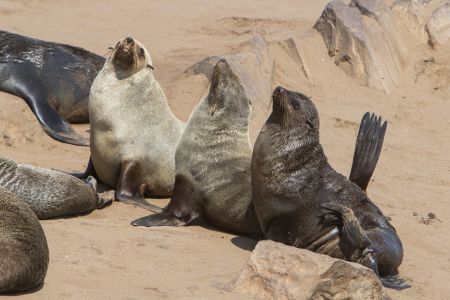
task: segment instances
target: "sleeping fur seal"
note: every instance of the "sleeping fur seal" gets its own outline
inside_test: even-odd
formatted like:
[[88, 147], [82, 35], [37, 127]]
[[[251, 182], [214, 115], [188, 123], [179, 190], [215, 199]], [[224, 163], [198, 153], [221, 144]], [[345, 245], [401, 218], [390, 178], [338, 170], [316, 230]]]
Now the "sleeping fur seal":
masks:
[[2, 188], [0, 188], [0, 293], [15, 293], [22, 292], [37, 288], [43, 284], [47, 271], [49, 259], [49, 253], [46, 238], [42, 228], [38, 220], [32, 210], [18, 197]]
[[[404, 281], [397, 277], [399, 267], [403, 258], [402, 244], [394, 228], [380, 210], [367, 196], [361, 188], [337, 172], [330, 166], [319, 142], [319, 118], [316, 108], [309, 98], [304, 95], [278, 87], [273, 94], [273, 110], [256, 141], [252, 158], [252, 187], [253, 203], [264, 234], [269, 239], [324, 254], [360, 263], [374, 270], [380, 277], [385, 286], [398, 289], [409, 287]], [[382, 121], [376, 120], [369, 131], [374, 143], [379, 143], [379, 137], [384, 136], [385, 126], [380, 126]], [[354, 167], [353, 174], [365, 174], [356, 170], [363, 167], [367, 161], [355, 155]], [[362, 146], [356, 152], [368, 154]], [[362, 182], [365, 187], [368, 181], [366, 173], [366, 182]], [[366, 131], [363, 125], [360, 133]]]
[[78, 145], [88, 145], [88, 141], [77, 134], [67, 121], [77, 123], [89, 122], [88, 105], [88, 100], [91, 84], [104, 62], [104, 58], [81, 48], [39, 40], [0, 30], [0, 90], [23, 98], [34, 113], [45, 132], [54, 139], [66, 143]]
[[104, 206], [108, 202], [99, 198], [95, 190], [95, 179], [91, 178], [90, 185], [68, 174], [56, 171], [19, 163], [7, 158], [0, 156], [0, 187], [18, 196], [25, 202], [26, 202], [39, 219], [46, 219], [81, 214]]
[[201, 216], [210, 224], [224, 230], [255, 237], [263, 236], [251, 201], [250, 165], [252, 152], [249, 137], [249, 124], [251, 112], [251, 105], [244, 88], [238, 77], [234, 74], [226, 61], [222, 59], [217, 62], [213, 72], [209, 94], [202, 100], [191, 115], [178, 145], [175, 158], [176, 172], [174, 191], [169, 204], [164, 212], [139, 219], [132, 222], [133, 225], [144, 226], [171, 225], [175, 226], [188, 224]]
[[147, 205], [144, 199], [144, 194], [150, 196], [171, 196], [175, 178], [175, 152], [178, 141], [184, 128], [184, 123], [178, 120], [171, 111], [169, 105], [162, 89], [154, 77], [151, 57], [143, 45], [130, 37], [121, 40], [117, 43], [92, 85], [89, 102], [89, 109], [91, 125], [91, 160], [83, 177], [90, 174], [98, 177], [102, 183], [116, 189], [115, 198], [120, 201], [146, 206], [150, 209], [154, 209], [153, 205]]

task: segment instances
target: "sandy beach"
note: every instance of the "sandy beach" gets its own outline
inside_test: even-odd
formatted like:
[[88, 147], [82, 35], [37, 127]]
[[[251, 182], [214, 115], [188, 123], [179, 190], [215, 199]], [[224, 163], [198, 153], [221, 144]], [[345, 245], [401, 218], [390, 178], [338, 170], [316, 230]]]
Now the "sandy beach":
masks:
[[[187, 69], [205, 57], [237, 52], [241, 44], [259, 35], [267, 41], [274, 60], [272, 88], [282, 85], [310, 96], [319, 110], [321, 125], [321, 142], [332, 166], [342, 174], [349, 175], [359, 122], [365, 111], [376, 112], [389, 122], [380, 161], [368, 189], [368, 195], [392, 221], [403, 243], [405, 254], [400, 273], [413, 287], [402, 291], [387, 290], [388, 295], [395, 299], [448, 299], [450, 295], [450, 154], [450, 53], [447, 47], [431, 50], [417, 47], [411, 55], [413, 59], [404, 72], [399, 85], [389, 92], [368, 87], [350, 77], [329, 58], [322, 36], [312, 28], [328, 1], [304, 0], [291, 1], [231, 0], [225, 2], [197, 0], [150, 1], [22, 0], [8, 1], [0, 0], [1, 29], [45, 40], [76, 45], [103, 56], [120, 38], [131, 36], [142, 42], [152, 54], [155, 76], [167, 95], [172, 111], [185, 122], [202, 95], [206, 76], [186, 74]], [[26, 299], [249, 299], [247, 295], [240, 295], [227, 291], [227, 286], [239, 273], [257, 241], [201, 226], [180, 227], [138, 228], [130, 225], [131, 221], [149, 213], [143, 209], [120, 203], [114, 203], [108, 207], [82, 216], [42, 221], [50, 249], [50, 264], [44, 286], [39, 290], [19, 297]], [[25, 163], [67, 171], [81, 171], [85, 169], [89, 156], [89, 148], [64, 144], [47, 137], [23, 99], [0, 92], [0, 154]], [[303, 55], [310, 77], [298, 66], [290, 63], [277, 42], [294, 38]], [[442, 68], [423, 73], [419, 69], [424, 59], [429, 59], [431, 54]], [[81, 134], [88, 136], [89, 125], [72, 125]], [[162, 207], [168, 200], [149, 200]], [[266, 115], [260, 117], [261, 124], [271, 111], [268, 105]]]

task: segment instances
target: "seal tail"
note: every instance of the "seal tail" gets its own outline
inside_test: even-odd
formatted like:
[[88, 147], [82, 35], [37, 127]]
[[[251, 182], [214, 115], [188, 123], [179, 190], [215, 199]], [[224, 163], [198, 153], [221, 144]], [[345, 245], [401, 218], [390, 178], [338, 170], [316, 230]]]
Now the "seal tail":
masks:
[[374, 114], [370, 115], [367, 111], [363, 117], [360, 126], [356, 142], [355, 149], [351, 171], [349, 178], [352, 182], [356, 183], [362, 190], [366, 191], [367, 187], [376, 167], [381, 151], [387, 126], [387, 122], [385, 120], [382, 124], [382, 118], [378, 117]]

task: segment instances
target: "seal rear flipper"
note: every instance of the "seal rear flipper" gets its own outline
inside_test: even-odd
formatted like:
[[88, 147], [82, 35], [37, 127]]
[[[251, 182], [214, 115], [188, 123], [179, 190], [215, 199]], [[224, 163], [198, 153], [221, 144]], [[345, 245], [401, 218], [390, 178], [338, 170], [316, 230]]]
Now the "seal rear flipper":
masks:
[[[351, 209], [341, 205], [332, 203], [322, 203], [320, 206], [322, 210], [322, 224], [330, 226], [334, 225], [339, 227], [340, 236], [343, 241], [343, 251], [347, 258], [354, 261], [361, 256], [363, 251], [370, 245], [370, 241], [365, 231], [361, 226], [358, 220]], [[346, 248], [345, 245], [351, 246]]]
[[382, 124], [382, 119], [374, 114], [370, 115], [367, 111], [363, 117], [360, 126], [356, 142], [351, 172], [349, 178], [352, 181], [358, 185], [362, 190], [366, 191], [368, 185], [371, 177], [373, 174], [379, 158], [381, 151], [387, 126], [387, 122], [385, 120]]
[[[16, 78], [27, 78], [27, 82], [23, 83], [16, 80], [12, 82], [4, 83], [3, 90], [23, 98], [31, 109], [46, 133], [54, 139], [64, 143], [83, 146], [89, 146], [88, 140], [76, 133], [68, 122], [63, 119], [48, 103], [48, 94], [45, 88], [39, 84], [40, 80], [24, 66], [26, 74], [17, 74]], [[16, 69], [15, 72], [21, 72], [21, 69]], [[11, 75], [14, 77], [15, 73]]]
[[390, 275], [388, 276], [380, 277], [380, 279], [384, 287], [399, 290], [400, 290], [412, 287], [411, 286], [411, 285], [407, 283], [404, 279], [401, 278], [397, 275]]

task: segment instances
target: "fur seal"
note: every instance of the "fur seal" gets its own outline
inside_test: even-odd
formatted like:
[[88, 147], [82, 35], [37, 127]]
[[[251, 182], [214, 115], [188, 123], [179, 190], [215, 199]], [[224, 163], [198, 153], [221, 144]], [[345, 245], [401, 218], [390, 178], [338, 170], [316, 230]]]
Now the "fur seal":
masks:
[[92, 178], [88, 184], [68, 174], [56, 171], [19, 163], [7, 158], [0, 156], [0, 187], [18, 196], [27, 204], [39, 219], [46, 219], [79, 214], [87, 212], [104, 206], [108, 201], [99, 198], [95, 190], [96, 180]]
[[116, 45], [92, 84], [89, 102], [89, 109], [91, 125], [91, 161], [83, 177], [90, 174], [98, 177], [101, 182], [108, 186], [116, 188], [115, 198], [120, 201], [147, 206], [150, 210], [155, 208], [151, 205], [146, 205], [143, 195], [154, 196], [170, 196], [173, 190], [175, 175], [175, 152], [178, 141], [184, 128], [184, 123], [178, 120], [171, 111], [164, 92], [154, 77], [151, 56], [143, 45], [130, 36], [119, 41]]
[[88, 141], [77, 134], [67, 121], [77, 123], [89, 122], [88, 103], [89, 92], [92, 82], [106, 59], [83, 49], [67, 45], [48, 42], [0, 30], [0, 91], [9, 93], [24, 99], [35, 115], [46, 133], [53, 138], [62, 142], [77, 145], [88, 145]]
[[250, 169], [252, 151], [249, 136], [249, 126], [251, 111], [251, 105], [241, 81], [232, 71], [225, 59], [221, 59], [215, 65], [212, 76], [209, 94], [200, 102], [191, 115], [178, 145], [175, 158], [176, 172], [174, 191], [169, 204], [162, 213], [152, 215], [133, 221], [132, 224], [138, 226], [147, 226], [170, 225], [175, 226], [188, 224], [201, 216], [210, 224], [224, 230], [255, 237], [261, 237], [262, 233], [251, 201], [251, 184]]
[[37, 288], [43, 284], [47, 271], [49, 259], [49, 250], [44, 232], [38, 220], [35, 215], [28, 206], [17, 196], [1, 188], [0, 189], [0, 271], [0, 294], [22, 292]]
[[[403, 258], [402, 244], [394, 228], [376, 205], [370, 200], [362, 189], [334, 170], [329, 164], [319, 141], [319, 118], [317, 110], [311, 100], [303, 94], [294, 92], [278, 87], [273, 94], [273, 110], [258, 137], [252, 154], [252, 189], [253, 203], [265, 237], [272, 240], [359, 263], [371, 268], [379, 275], [384, 285], [391, 288], [401, 289], [409, 286], [402, 279], [398, 278], [398, 268]], [[369, 161], [377, 155], [364, 159], [358, 154], [371, 153], [363, 150], [368, 146], [377, 151], [376, 145], [386, 128], [386, 124], [381, 125], [380, 118], [371, 123], [369, 118], [368, 124], [362, 124], [361, 134], [367, 131], [365, 126], [369, 125], [369, 136], [373, 137], [367, 146], [358, 147], [353, 174], [367, 174], [367, 172], [356, 172], [360, 167], [377, 164]], [[368, 181], [367, 176], [361, 181], [365, 187]]]

